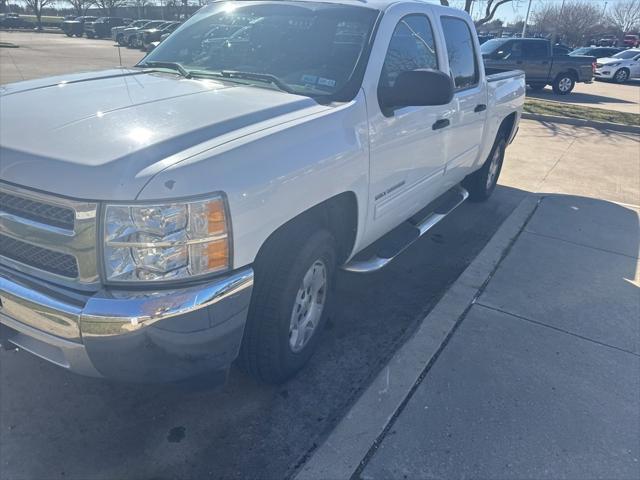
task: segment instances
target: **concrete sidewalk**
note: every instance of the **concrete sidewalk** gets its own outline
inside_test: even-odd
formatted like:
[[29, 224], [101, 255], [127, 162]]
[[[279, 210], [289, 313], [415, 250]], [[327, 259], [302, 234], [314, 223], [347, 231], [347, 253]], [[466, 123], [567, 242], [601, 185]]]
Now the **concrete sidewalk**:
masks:
[[473, 306], [461, 320], [458, 330], [390, 427], [387, 434], [360, 470], [362, 479], [418, 478], [582, 478], [637, 479], [640, 475], [640, 313], [638, 243], [638, 211], [607, 202], [570, 196], [545, 197]]
[[466, 478], [581, 479], [640, 479], [640, 206], [640, 140], [636, 136], [563, 125], [523, 122], [518, 139], [509, 149], [500, 184], [530, 193], [516, 210], [345, 416], [298, 472], [297, 480], [349, 478], [378, 479]]

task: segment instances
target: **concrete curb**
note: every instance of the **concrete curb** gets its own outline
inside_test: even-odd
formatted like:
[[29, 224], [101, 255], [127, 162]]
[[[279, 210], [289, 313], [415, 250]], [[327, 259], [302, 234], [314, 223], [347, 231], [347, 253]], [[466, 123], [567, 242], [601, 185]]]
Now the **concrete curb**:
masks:
[[536, 208], [540, 197], [533, 195], [524, 198], [481, 252], [456, 281], [434, 308], [423, 320], [415, 333], [395, 354], [386, 367], [382, 370], [324, 442], [296, 474], [295, 480], [346, 479], [353, 475], [415, 387], [419, 384], [426, 369], [437, 355], [461, 319], [475, 301], [481, 289], [491, 277], [501, 260]]
[[537, 114], [523, 112], [522, 119], [534, 120], [544, 122], [562, 123], [571, 125], [622, 132], [627, 133], [640, 133], [640, 126], [627, 125], [614, 123], [593, 121], [589, 120], [557, 116]]

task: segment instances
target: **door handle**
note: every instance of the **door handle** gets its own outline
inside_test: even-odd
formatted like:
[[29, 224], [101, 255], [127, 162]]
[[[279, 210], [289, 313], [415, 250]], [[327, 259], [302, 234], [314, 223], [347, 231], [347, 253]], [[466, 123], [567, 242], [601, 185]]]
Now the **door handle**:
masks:
[[478, 113], [479, 112], [485, 111], [487, 108], [488, 107], [484, 104], [479, 104], [474, 108], [474, 112]]
[[450, 120], [448, 119], [439, 119], [441, 120], [437, 120], [432, 126], [432, 129], [435, 130], [441, 129], [446, 127], [450, 125]]

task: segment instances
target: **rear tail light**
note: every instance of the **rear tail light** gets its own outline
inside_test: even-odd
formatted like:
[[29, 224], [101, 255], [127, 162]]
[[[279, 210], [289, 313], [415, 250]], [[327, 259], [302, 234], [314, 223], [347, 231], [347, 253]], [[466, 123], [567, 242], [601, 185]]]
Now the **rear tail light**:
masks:
[[592, 72], [594, 72], [595, 73], [597, 65], [596, 66], [596, 62], [592, 62]]

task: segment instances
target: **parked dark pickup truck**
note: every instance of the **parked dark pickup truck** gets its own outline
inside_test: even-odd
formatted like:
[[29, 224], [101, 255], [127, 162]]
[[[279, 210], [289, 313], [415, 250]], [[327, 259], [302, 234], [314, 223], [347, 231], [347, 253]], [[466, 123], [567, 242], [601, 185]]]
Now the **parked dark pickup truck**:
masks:
[[74, 37], [72, 36], [82, 37], [84, 33], [84, 23], [95, 22], [97, 19], [97, 17], [91, 16], [81, 16], [71, 20], [66, 20], [62, 23], [61, 28], [68, 37]]
[[545, 39], [530, 39], [503, 38], [490, 40], [480, 46], [484, 62], [486, 68], [492, 70], [508, 70], [519, 69], [525, 72], [526, 82], [533, 90], [540, 90], [550, 84], [556, 94], [565, 95], [572, 91], [576, 82], [592, 83], [594, 76], [595, 58], [583, 56], [574, 56], [553, 54], [550, 42]]
[[131, 22], [131, 20], [117, 17], [100, 17], [94, 22], [85, 22], [84, 29], [87, 38], [102, 38], [111, 36], [111, 29], [114, 27], [125, 25]]

